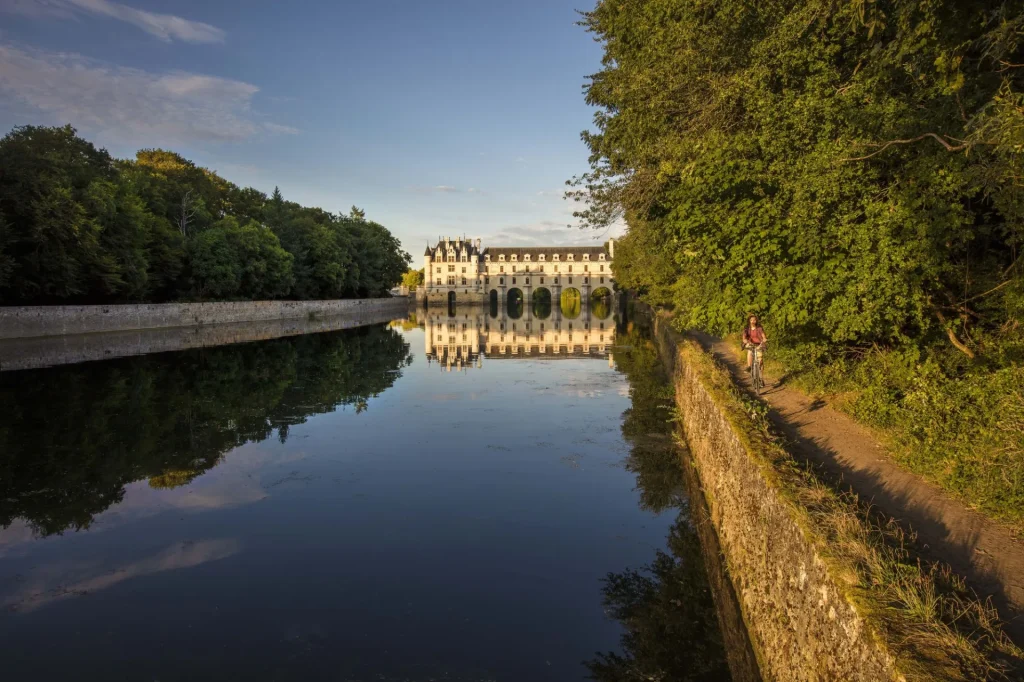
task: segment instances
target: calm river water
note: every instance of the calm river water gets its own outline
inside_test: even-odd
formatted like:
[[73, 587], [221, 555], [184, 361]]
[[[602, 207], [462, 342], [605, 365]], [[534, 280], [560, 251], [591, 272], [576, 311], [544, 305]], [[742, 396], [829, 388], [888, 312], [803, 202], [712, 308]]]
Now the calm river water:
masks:
[[668, 398], [653, 347], [636, 325], [595, 318], [585, 321], [548, 317], [460, 310], [337, 332], [0, 374], [0, 656], [3, 680], [503, 680], [729, 680], [722, 639], [670, 432]]

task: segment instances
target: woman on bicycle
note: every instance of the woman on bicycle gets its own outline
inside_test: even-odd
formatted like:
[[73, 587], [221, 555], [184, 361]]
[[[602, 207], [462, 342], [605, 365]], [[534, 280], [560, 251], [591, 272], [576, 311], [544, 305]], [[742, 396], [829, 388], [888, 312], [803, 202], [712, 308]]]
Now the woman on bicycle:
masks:
[[750, 315], [746, 326], [743, 332], [743, 345], [747, 350], [747, 373], [751, 371], [754, 355], [753, 350], [755, 346], [762, 346], [768, 339], [756, 315]]

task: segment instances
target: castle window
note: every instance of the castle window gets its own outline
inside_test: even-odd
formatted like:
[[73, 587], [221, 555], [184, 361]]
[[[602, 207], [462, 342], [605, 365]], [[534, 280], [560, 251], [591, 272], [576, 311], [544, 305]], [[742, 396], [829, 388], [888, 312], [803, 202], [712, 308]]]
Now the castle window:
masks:
[[512, 272], [516, 272], [517, 266], [513, 265], [512, 268]]
[[584, 254], [583, 256], [583, 260], [588, 262], [590, 257], [589, 254]]
[[573, 272], [573, 266], [571, 265], [569, 265], [568, 270], [569, 273]]
[[545, 254], [540, 254], [539, 256], [539, 260], [540, 262], [544, 262], [545, 260]]
[[467, 283], [467, 278], [463, 277], [462, 280], [462, 285], [464, 285], [464, 287]]
[[589, 267], [588, 265], [584, 265], [584, 272], [588, 272], [589, 271]]
[[490, 260], [490, 254], [488, 254], [485, 256], [485, 260], [489, 262]]
[[449, 265], [448, 266], [448, 272], [455, 272], [455, 265], [451, 264]]
[[499, 271], [503, 273], [505, 271], [504, 266], [499, 266]]
[[528, 285], [530, 284], [530, 280], [528, 276], [526, 279], [525, 277], [525, 284]]
[[529, 254], [525, 254], [527, 255], [524, 255], [524, 260], [525, 262], [529, 262], [531, 261], [531, 257]]
[[441, 278], [437, 278], [436, 283], [437, 286], [441, 286], [442, 284], [442, 280]]
[[604, 261], [605, 259], [605, 253], [604, 255], [603, 253], [599, 255], [599, 260]]
[[500, 285], [504, 285], [504, 279], [505, 278], [501, 277], [499, 283]]
[[518, 258], [516, 254], [512, 254], [511, 257], [511, 261], [515, 262]]
[[600, 271], [603, 272], [604, 272], [604, 265], [602, 265], [604, 264], [600, 265]]
[[439, 275], [442, 271], [442, 269], [441, 267], [437, 267], [437, 272]]
[[543, 277], [541, 277], [540, 280], [540, 284], [544, 284], [545, 281]]
[[511, 281], [511, 282], [513, 285], [516, 284], [516, 279], [514, 276]]
[[553, 254], [552, 256], [552, 260], [556, 262], [559, 261], [560, 258], [558, 254]]
[[572, 261], [574, 260], [574, 254], [570, 253], [567, 257], [567, 260]]
[[571, 277], [568, 278], [568, 283], [571, 285], [573, 282], [573, 278]]
[[467, 268], [466, 267], [462, 267], [462, 273], [466, 274], [465, 273], [467, 272]]

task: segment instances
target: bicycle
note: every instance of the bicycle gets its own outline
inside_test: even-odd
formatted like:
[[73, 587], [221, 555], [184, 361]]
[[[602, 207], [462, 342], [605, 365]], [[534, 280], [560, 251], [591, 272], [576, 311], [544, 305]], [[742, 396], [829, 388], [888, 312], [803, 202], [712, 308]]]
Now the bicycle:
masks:
[[763, 363], [764, 343], [756, 345], [748, 343], [745, 347], [753, 352], [753, 361], [751, 367], [751, 383], [756, 395], [760, 395], [765, 386], [763, 375]]

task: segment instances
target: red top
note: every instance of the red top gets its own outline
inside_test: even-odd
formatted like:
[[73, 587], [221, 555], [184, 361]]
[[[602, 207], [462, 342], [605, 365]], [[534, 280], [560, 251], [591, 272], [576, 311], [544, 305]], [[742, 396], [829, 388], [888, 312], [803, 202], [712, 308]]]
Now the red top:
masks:
[[765, 336], [763, 328], [759, 325], [752, 329], [748, 326], [744, 331], [743, 337], [744, 341], [755, 345], [759, 345], [765, 341]]

